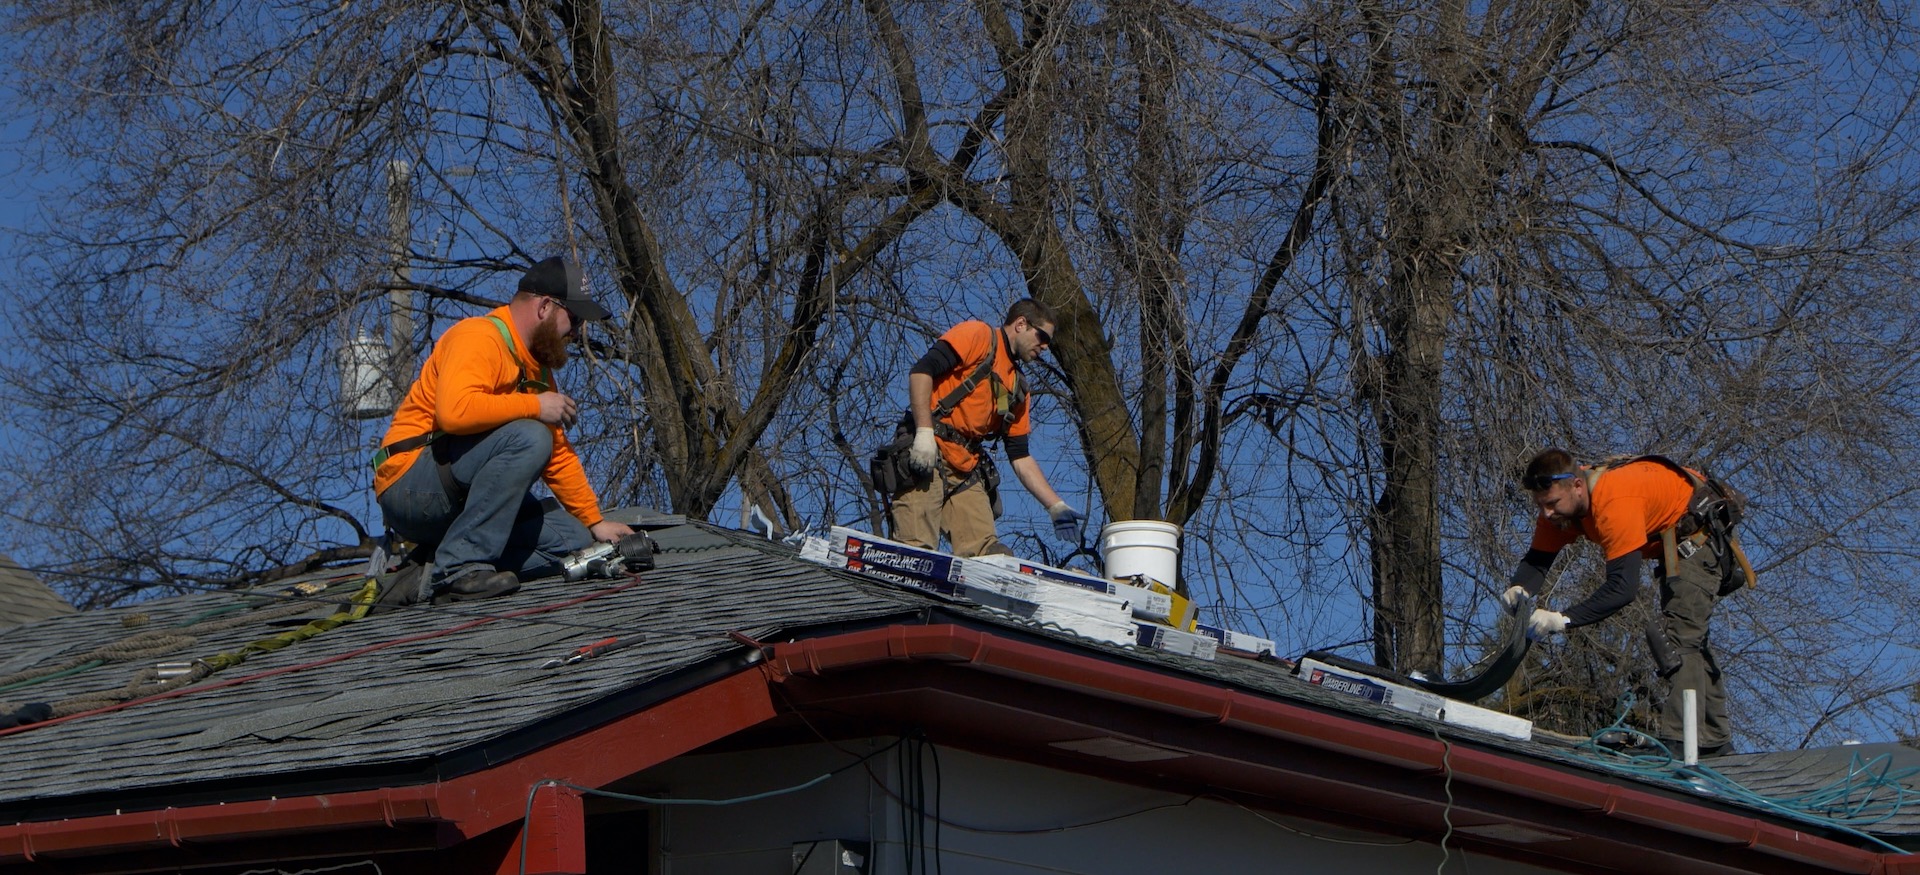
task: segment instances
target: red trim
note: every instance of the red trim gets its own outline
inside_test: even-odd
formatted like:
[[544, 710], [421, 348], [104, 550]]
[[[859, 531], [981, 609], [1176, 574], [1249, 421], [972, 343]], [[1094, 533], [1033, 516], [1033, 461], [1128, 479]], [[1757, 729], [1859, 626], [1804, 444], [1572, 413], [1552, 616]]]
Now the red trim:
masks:
[[517, 855], [503, 861], [499, 875], [582, 875], [586, 872], [585, 821], [583, 801], [579, 792], [565, 787], [544, 784], [535, 792], [524, 837], [527, 845], [525, 867], [521, 867]]
[[[757, 671], [743, 671], [635, 714], [490, 769], [438, 783], [417, 786], [223, 804], [0, 826], [0, 864], [138, 848], [179, 847], [195, 842], [243, 839], [313, 830], [437, 821], [450, 825], [460, 839], [470, 838], [522, 819], [530, 787], [549, 779], [593, 787], [602, 786], [775, 716], [765, 678]], [[517, 865], [517, 841], [508, 852]]]
[[[802, 676], [840, 675], [865, 668], [933, 661], [1051, 690], [1068, 690], [1150, 712], [1216, 723], [1254, 736], [1284, 740], [1412, 775], [1450, 773], [1452, 781], [1504, 798], [1548, 803], [1560, 823], [1579, 813], [1646, 828], [1761, 853], [1831, 871], [1878, 875], [1920, 875], [1920, 859], [1867, 851], [1768, 822], [1465, 744], [1447, 745], [1430, 736], [1296, 703], [1273, 700], [1212, 683], [952, 625], [896, 626], [773, 645], [765, 663], [486, 771], [423, 786], [228, 804], [0, 827], [0, 864], [281, 835], [293, 832], [442, 823], [447, 843], [478, 848], [473, 839], [521, 820], [530, 788], [549, 779], [598, 788], [714, 741], [733, 736], [777, 716], [771, 687]], [[496, 859], [491, 842], [486, 855], [505, 871], [518, 865], [518, 838]], [[1549, 857], [1537, 863], [1589, 866], [1601, 861]], [[572, 852], [561, 849], [549, 871], [568, 871]], [[553, 836], [538, 828], [530, 861]], [[559, 812], [552, 818], [563, 832], [573, 829]], [[922, 684], [939, 682], [925, 673], [916, 673]]]
[[958, 626], [893, 627], [777, 644], [771, 650], [766, 669], [778, 678], [794, 675], [818, 675], [905, 660], [959, 661], [975, 668], [1179, 715], [1205, 717], [1226, 726], [1404, 769], [1440, 773], [1445, 758], [1453, 780], [1602, 816], [1732, 845], [1831, 870], [1866, 875], [1899, 866], [1902, 872], [1920, 873], [1910, 858], [1864, 850], [1755, 818], [1690, 804], [1652, 791], [1622, 786], [1504, 754], [1458, 745], [1397, 728], [1116, 662], [1009, 639]]

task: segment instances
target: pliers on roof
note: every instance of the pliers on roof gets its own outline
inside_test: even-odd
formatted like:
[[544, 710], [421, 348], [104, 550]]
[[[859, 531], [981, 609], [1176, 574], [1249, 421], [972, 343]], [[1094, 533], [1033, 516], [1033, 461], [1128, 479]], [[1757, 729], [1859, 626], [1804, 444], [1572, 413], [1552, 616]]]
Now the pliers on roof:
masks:
[[576, 663], [640, 643], [646, 639], [644, 635], [636, 635], [625, 638], [608, 638], [579, 647], [566, 656], [551, 658], [540, 665], [540, 669], [551, 669]]

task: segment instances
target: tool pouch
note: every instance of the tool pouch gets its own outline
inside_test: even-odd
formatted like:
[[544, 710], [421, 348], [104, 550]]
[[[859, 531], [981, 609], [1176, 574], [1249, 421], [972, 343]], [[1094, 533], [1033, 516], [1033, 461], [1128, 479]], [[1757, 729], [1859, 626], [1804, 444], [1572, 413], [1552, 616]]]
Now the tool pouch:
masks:
[[1666, 636], [1663, 619], [1659, 611], [1655, 610], [1651, 612], [1645, 631], [1649, 652], [1655, 664], [1657, 672], [1661, 677], [1669, 677], [1681, 668], [1681, 660], [1674, 651]]
[[932, 473], [915, 469], [909, 460], [915, 431], [909, 422], [902, 422], [892, 441], [877, 448], [869, 460], [869, 476], [873, 489], [884, 499], [891, 499], [929, 480]]
[[983, 487], [986, 491], [992, 515], [995, 520], [999, 519], [1002, 515], [1002, 506], [999, 488], [1001, 477], [997, 464], [992, 460], [983, 455], [978, 459], [977, 464]]

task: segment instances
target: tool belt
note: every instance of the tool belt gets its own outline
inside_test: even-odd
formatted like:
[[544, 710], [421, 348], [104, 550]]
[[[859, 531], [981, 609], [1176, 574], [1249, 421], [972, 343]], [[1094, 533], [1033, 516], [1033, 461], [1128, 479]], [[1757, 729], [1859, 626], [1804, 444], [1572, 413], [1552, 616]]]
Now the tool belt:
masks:
[[[925, 485], [946, 467], [944, 459], [936, 459], [934, 471], [923, 471], [911, 466], [910, 453], [915, 431], [910, 412], [897, 424], [895, 440], [877, 449], [870, 462], [869, 474], [875, 491], [889, 501], [910, 490]], [[936, 421], [934, 428], [937, 435], [967, 447], [976, 459], [975, 467], [957, 484], [943, 491], [948, 498], [980, 481], [986, 490], [993, 516], [996, 520], [1003, 514], [999, 491], [1000, 475], [996, 464], [989, 458], [982, 440], [966, 438], [944, 422]]]
[[[997, 467], [987, 458], [982, 439], [964, 436], [946, 420], [955, 408], [985, 380], [990, 380], [996, 392], [996, 410], [1003, 396], [1010, 399], [1014, 396], [1002, 387], [991, 370], [997, 354], [998, 342], [990, 342], [979, 365], [961, 382], [940, 399], [931, 412], [935, 436], [965, 447], [977, 460], [974, 469], [962, 483], [947, 492], [952, 494], [968, 487], [978, 478], [988, 483], [990, 501], [995, 518], [1000, 515]], [[910, 453], [916, 430], [911, 409], [898, 422], [892, 441], [875, 450], [869, 461], [869, 478], [873, 489], [887, 502], [910, 490], [924, 485], [942, 469], [942, 463], [937, 459], [933, 471], [921, 471], [911, 464]], [[1016, 379], [1015, 391], [1021, 389]]]
[[1757, 584], [1757, 576], [1739, 541], [1736, 529], [1743, 518], [1747, 500], [1743, 493], [1712, 476], [1699, 473], [1664, 455], [1614, 456], [1589, 469], [1595, 479], [1606, 470], [1637, 461], [1656, 462], [1676, 472], [1694, 487], [1686, 511], [1672, 527], [1649, 535], [1649, 543], [1658, 541], [1661, 546], [1663, 566], [1670, 574], [1681, 559], [1689, 558], [1696, 549], [1709, 548], [1719, 562], [1722, 579], [1718, 594], [1724, 597], [1742, 588], [1754, 588]]

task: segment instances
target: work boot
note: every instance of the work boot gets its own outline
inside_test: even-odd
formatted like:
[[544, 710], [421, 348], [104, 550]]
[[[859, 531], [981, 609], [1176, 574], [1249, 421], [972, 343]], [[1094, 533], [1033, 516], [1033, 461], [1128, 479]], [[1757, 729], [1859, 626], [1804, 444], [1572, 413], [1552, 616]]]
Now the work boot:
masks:
[[1632, 730], [1609, 729], [1599, 732], [1593, 739], [1593, 743], [1598, 747], [1628, 756], [1649, 755], [1659, 755], [1655, 740]]
[[377, 600], [370, 608], [368, 616], [375, 615], [419, 604], [423, 580], [428, 568], [424, 564], [408, 562], [397, 571], [380, 577], [381, 586]]
[[455, 602], [482, 600], [512, 594], [520, 588], [520, 582], [516, 574], [510, 571], [496, 571], [483, 567], [475, 567], [450, 580], [437, 590], [432, 603], [437, 605]]
[[[1697, 751], [1698, 758], [1702, 760], [1724, 756], [1734, 752], [1730, 741], [1716, 745], [1700, 745]], [[1660, 739], [1668, 748], [1676, 760], [1684, 758], [1684, 745], [1682, 741], [1675, 739]]]

